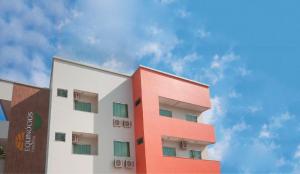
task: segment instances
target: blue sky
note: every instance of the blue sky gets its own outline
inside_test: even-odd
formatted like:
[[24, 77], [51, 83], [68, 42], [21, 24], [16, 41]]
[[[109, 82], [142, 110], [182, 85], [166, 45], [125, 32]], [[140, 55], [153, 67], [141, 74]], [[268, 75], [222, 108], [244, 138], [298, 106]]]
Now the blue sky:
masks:
[[222, 173], [300, 173], [300, 120], [298, 116], [300, 112], [300, 81], [297, 77], [300, 73], [300, 13], [299, 8], [300, 2], [295, 0], [285, 1], [258, 0], [248, 1], [233, 0], [225, 1], [208, 0], [194, 1], [173, 0], [121, 1], [114, 0], [110, 1], [64, 1], [54, 0], [46, 2], [30, 1], [10, 1], [0, 0], [0, 78], [18, 81], [48, 87], [51, 64], [51, 56], [56, 55], [97, 65], [118, 71], [131, 73], [140, 64], [148, 66], [209, 84], [211, 88], [211, 93], [213, 108], [205, 114], [205, 122], [216, 125], [217, 143], [208, 149], [209, 153], [213, 159], [222, 160]]

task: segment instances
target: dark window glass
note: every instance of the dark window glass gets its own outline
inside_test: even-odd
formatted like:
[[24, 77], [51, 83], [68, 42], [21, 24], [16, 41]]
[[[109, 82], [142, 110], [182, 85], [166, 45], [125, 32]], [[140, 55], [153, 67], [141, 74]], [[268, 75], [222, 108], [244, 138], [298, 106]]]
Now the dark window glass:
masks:
[[172, 112], [168, 110], [164, 109], [160, 109], [160, 114], [161, 116], [172, 117]]
[[55, 136], [55, 140], [57, 141], [61, 141], [65, 142], [65, 133], [57, 133], [56, 131]]
[[144, 141], [142, 137], [137, 139], [137, 144], [139, 145], [144, 143]]
[[64, 89], [57, 89], [57, 96], [63, 97], [67, 97], [68, 93], [68, 91]]

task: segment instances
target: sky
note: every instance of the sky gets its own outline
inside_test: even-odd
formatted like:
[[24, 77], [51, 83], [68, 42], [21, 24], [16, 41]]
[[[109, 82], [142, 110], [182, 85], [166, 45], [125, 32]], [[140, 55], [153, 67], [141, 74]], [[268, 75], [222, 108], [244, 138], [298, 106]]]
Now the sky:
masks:
[[[49, 1], [30, 1], [0, 0], [0, 78], [48, 87], [51, 70], [51, 62], [54, 55], [99, 66], [121, 72], [130, 73], [140, 64], [205, 83], [210, 84], [212, 109], [202, 114], [205, 122], [215, 125], [217, 143], [208, 147], [208, 152], [211, 159], [221, 161], [222, 173], [300, 173], [300, 91], [300, 33], [300, 1], [296, 0], [283, 1], [259, 0], [246, 1], [238, 0], [219, 1], [213, 0], [193, 0], [189, 1], [177, 0], [130, 0], [126, 1], [118, 0], [106, 1], [102, 0], [68, 1], [53, 0]], [[4, 118], [0, 110], [0, 119]]]

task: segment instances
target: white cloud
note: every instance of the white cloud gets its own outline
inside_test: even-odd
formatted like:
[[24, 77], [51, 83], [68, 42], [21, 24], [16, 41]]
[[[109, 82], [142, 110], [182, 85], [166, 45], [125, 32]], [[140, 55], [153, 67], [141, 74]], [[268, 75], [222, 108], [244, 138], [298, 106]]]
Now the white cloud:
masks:
[[275, 129], [281, 128], [283, 124], [284, 123], [292, 119], [293, 117], [294, 119], [294, 115], [293, 115], [288, 112], [285, 112], [280, 115], [275, 117], [272, 117], [270, 122], [269, 127]]
[[267, 125], [265, 123], [262, 127], [261, 132], [260, 130], [259, 137], [262, 138], [271, 138], [273, 136], [271, 132], [269, 130]]
[[161, 4], [166, 5], [168, 5], [173, 3], [177, 0], [158, 0]]
[[[49, 82], [49, 67], [45, 65], [45, 62], [50, 59], [55, 49], [55, 43], [51, 41], [51, 35], [54, 35], [56, 31], [54, 26], [58, 20], [63, 20], [65, 14], [70, 10], [64, 5], [65, 4], [55, 0], [48, 4], [43, 2], [34, 2], [29, 5], [26, 1], [0, 1], [0, 39], [0, 65], [4, 67], [0, 69], [0, 76], [5, 79], [27, 83], [30, 83], [41, 86], [48, 86]], [[51, 9], [55, 11], [51, 13]]]
[[175, 60], [173, 60], [170, 62], [171, 66], [173, 72], [175, 72], [175, 74], [179, 75], [183, 73], [187, 68], [186, 67], [188, 64], [193, 62], [197, 60], [198, 58], [199, 60], [199, 56], [195, 53], [194, 53], [186, 55], [182, 58]]
[[294, 155], [294, 158], [300, 159], [300, 145], [298, 145], [297, 149]]
[[105, 62], [101, 65], [101, 67], [111, 70], [113, 70], [117, 72], [119, 72], [125, 69], [123, 68], [125, 67], [123, 63], [117, 59], [115, 58], [111, 58], [111, 59]]
[[275, 167], [281, 167], [287, 164], [287, 161], [282, 157], [277, 160], [275, 165], [277, 166]]
[[[191, 15], [191, 13], [184, 9], [181, 9], [177, 11], [177, 15], [182, 18], [185, 18]], [[206, 32], [205, 34], [207, 34]]]
[[259, 137], [262, 138], [268, 139], [276, 137], [276, 131], [282, 127], [284, 123], [294, 118], [294, 116], [288, 112], [287, 112], [280, 114], [281, 115], [275, 117], [271, 117], [271, 118], [268, 123], [263, 125], [259, 134]]
[[162, 33], [164, 31], [162, 29], [156, 26], [150, 26], [146, 28], [146, 32], [152, 36], [156, 36]]
[[222, 130], [223, 135], [222, 139], [217, 141], [217, 143], [213, 146], [208, 148], [208, 153], [209, 157], [213, 160], [218, 160], [222, 161], [226, 155], [233, 142], [235, 141], [234, 139], [236, 134], [245, 130], [251, 127], [244, 122], [240, 122], [232, 126], [231, 128]]
[[261, 107], [263, 106], [257, 105], [253, 106], [249, 106], [248, 109], [250, 113], [258, 113], [256, 112], [262, 111], [263, 108]]
[[238, 59], [240, 57], [236, 55], [232, 52], [231, 53], [223, 55], [224, 56], [221, 56], [217, 54], [213, 57], [213, 61], [211, 63], [210, 68], [215, 69], [224, 69], [227, 64]]
[[244, 67], [239, 67], [237, 71], [238, 71], [238, 72], [242, 77], [247, 76], [251, 74], [251, 71], [248, 69]]
[[215, 85], [221, 80], [224, 78], [225, 72], [230, 66], [230, 64], [238, 59], [240, 57], [232, 52], [228, 53], [221, 56], [217, 54], [215, 55], [214, 56], [209, 68], [203, 68], [198, 77], [201, 80], [208, 81], [212, 84]]
[[211, 98], [211, 102], [212, 108], [210, 110], [206, 111], [205, 112], [201, 114], [202, 120], [204, 123], [213, 124], [217, 119], [220, 120], [221, 120], [221, 117], [225, 115], [226, 111], [225, 102], [222, 97], [216, 96]]
[[164, 31], [163, 29], [156, 27], [156, 29], [152, 28], [151, 30], [155, 33], [155, 37], [150, 37], [147, 41], [143, 42], [139, 45], [139, 47], [138, 51], [136, 55], [139, 59], [145, 58], [151, 58], [150, 62], [155, 65], [161, 62], [168, 63], [170, 62], [170, 59], [174, 59], [173, 52], [175, 48], [180, 42], [177, 37], [177, 36], [170, 32]]
[[229, 98], [237, 98], [241, 97], [241, 94], [236, 92], [235, 90], [231, 90], [228, 95]]
[[209, 37], [210, 37], [211, 33], [207, 31], [203, 28], [201, 28], [196, 31], [196, 36], [202, 39]]

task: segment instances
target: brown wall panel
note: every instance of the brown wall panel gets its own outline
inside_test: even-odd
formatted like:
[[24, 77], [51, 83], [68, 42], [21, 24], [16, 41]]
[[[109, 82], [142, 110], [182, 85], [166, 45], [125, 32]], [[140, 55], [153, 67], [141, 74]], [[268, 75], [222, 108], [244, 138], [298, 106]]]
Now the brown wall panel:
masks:
[[13, 90], [13, 94], [11, 104], [10, 125], [8, 134], [8, 138], [7, 155], [5, 165], [5, 173], [45, 173], [46, 148], [47, 140], [48, 119], [49, 103], [49, 90], [47, 89], [36, 88], [18, 84], [14, 84]]

